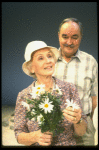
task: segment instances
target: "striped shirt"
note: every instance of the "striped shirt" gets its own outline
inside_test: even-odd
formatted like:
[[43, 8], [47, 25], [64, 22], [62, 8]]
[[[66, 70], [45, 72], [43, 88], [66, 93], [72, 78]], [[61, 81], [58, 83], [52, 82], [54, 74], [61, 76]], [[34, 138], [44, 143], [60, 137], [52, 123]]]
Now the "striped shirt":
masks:
[[78, 91], [81, 101], [84, 113], [87, 114], [92, 112], [92, 100], [91, 96], [97, 96], [98, 88], [97, 90], [98, 85], [97, 87], [98, 80], [97, 82], [98, 66], [97, 61], [95, 60], [93, 56], [85, 52], [78, 50], [75, 56], [73, 56], [69, 62], [67, 62], [63, 59], [61, 55], [60, 56], [56, 64], [56, 66], [54, 74], [55, 77], [61, 80], [73, 83], [76, 87]]

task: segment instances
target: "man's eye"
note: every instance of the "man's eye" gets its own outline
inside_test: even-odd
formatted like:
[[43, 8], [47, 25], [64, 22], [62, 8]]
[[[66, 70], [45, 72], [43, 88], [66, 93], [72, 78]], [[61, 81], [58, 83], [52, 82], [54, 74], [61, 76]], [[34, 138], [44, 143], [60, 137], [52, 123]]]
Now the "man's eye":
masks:
[[67, 39], [68, 38], [67, 34], [62, 34], [62, 38]]
[[69, 38], [66, 36], [65, 36], [61, 36], [65, 39]]
[[78, 35], [75, 35], [71, 38], [75, 39], [78, 39]]
[[78, 37], [73, 37], [73, 39], [78, 39]]

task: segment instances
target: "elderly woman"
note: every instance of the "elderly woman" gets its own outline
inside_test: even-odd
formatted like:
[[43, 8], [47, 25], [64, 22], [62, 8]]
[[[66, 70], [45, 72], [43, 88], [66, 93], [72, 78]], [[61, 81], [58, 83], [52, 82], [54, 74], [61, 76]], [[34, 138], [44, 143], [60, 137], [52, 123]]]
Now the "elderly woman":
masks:
[[[44, 146], [55, 145], [60, 145], [64, 146], [69, 145], [76, 145], [76, 143], [75, 139], [73, 135], [74, 133], [80, 136], [82, 136], [86, 131], [87, 124], [86, 120], [86, 116], [83, 114], [81, 105], [79, 97], [76, 89], [74, 85], [57, 79], [53, 76], [52, 76], [54, 72], [55, 67], [55, 63], [58, 58], [58, 50], [54, 47], [48, 46], [42, 41], [31, 41], [27, 46], [25, 52], [25, 61], [22, 66], [24, 72], [28, 75], [36, 79], [32, 84], [25, 89], [20, 92], [19, 92], [16, 103], [15, 114], [15, 124], [14, 129], [16, 138], [18, 142], [18, 143], [26, 145], [39, 145]], [[63, 125], [64, 123], [64, 128], [65, 130], [54, 138], [52, 133], [48, 131], [43, 133], [41, 131], [38, 125], [38, 122], [33, 120], [28, 120], [26, 117], [26, 109], [22, 104], [22, 96], [27, 96], [28, 98], [29, 93], [31, 93], [33, 87], [40, 85], [40, 84], [44, 84], [45, 86], [45, 90], [50, 92], [50, 90], [55, 88], [55, 86], [57, 86], [61, 89], [62, 95], [61, 101], [62, 101], [61, 105], [61, 109], [63, 112], [64, 118]], [[71, 99], [78, 104], [79, 108], [73, 110], [71, 106], [66, 108], [65, 101], [66, 103], [66, 99], [72, 100]]]

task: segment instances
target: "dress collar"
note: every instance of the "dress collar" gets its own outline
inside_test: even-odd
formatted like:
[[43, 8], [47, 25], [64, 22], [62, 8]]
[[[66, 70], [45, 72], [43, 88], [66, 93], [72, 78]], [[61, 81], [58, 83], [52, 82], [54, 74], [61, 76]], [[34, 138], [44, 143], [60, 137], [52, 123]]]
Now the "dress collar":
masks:
[[[53, 89], [57, 88], [56, 87], [56, 79], [53, 75], [52, 77], [53, 79]], [[32, 86], [35, 87], [36, 86], [36, 82], [38, 80], [35, 80], [34, 82], [33, 80]]]

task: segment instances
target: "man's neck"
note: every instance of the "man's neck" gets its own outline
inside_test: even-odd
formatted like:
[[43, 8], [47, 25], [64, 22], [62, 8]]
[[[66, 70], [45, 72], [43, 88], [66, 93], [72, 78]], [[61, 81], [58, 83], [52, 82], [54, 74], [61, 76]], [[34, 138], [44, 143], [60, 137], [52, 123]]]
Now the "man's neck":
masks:
[[71, 57], [62, 56], [65, 61], [68, 62], [71, 60]]
[[73, 56], [75, 56], [78, 51], [78, 49], [75, 54], [71, 56], [67, 56], [64, 54], [62, 54], [62, 49], [61, 51], [61, 55], [66, 62], [69, 62]]

